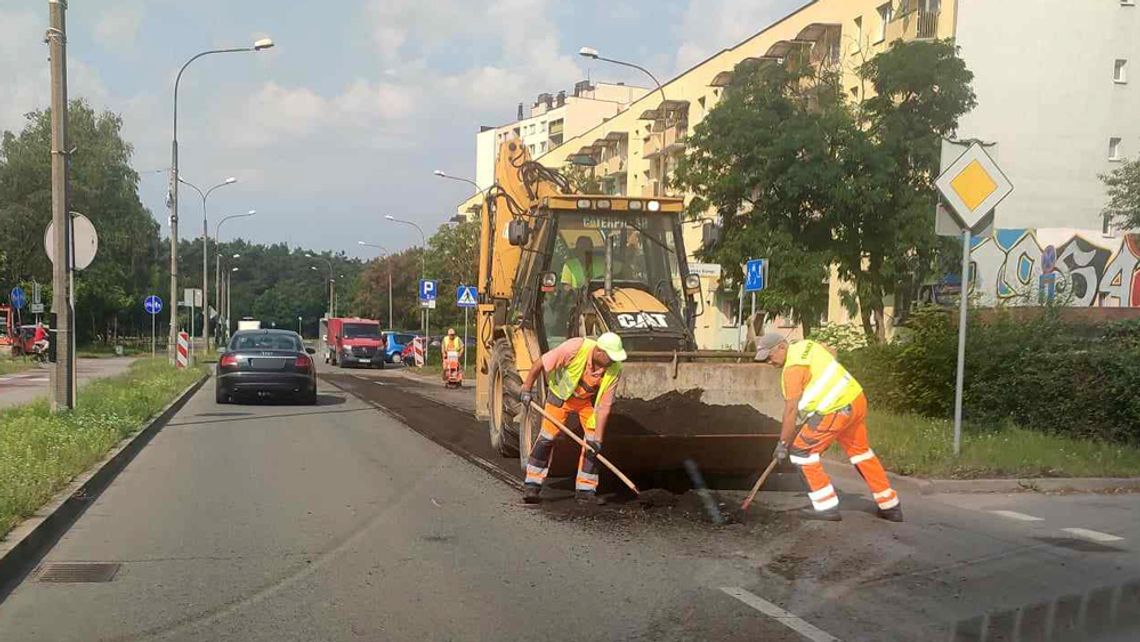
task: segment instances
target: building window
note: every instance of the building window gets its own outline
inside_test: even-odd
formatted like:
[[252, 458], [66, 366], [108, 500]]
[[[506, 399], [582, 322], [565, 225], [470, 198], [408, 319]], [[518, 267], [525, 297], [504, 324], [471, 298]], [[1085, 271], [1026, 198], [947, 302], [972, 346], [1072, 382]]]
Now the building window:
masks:
[[876, 42], [881, 42], [886, 39], [887, 26], [893, 17], [893, 9], [892, 4], [888, 2], [878, 7], [877, 10], [880, 20], [879, 29]]
[[531, 156], [534, 156], [535, 152], [535, 147], [533, 144], [528, 146], [528, 150]]
[[546, 152], [547, 145], [546, 141], [540, 141], [539, 146], [539, 153], [541, 154]]
[[855, 32], [855, 42], [854, 51], [860, 51], [863, 37], [863, 27], [862, 16], [854, 18]]
[[1122, 157], [1121, 154], [1122, 150], [1121, 149], [1122, 139], [1118, 137], [1113, 137], [1109, 139], [1109, 161], [1120, 161]]
[[1114, 72], [1113, 76], [1116, 83], [1123, 84], [1127, 82], [1127, 75], [1126, 71], [1127, 65], [1127, 60], [1121, 59], [1117, 59], [1114, 63]]

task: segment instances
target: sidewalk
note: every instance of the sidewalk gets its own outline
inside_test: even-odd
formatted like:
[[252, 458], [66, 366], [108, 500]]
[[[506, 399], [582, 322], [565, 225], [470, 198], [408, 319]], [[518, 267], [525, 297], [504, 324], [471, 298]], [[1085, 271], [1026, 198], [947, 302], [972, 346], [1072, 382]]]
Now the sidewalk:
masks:
[[[38, 368], [15, 374], [0, 376], [0, 409], [31, 402], [48, 394], [51, 369], [50, 365], [46, 368]], [[79, 386], [91, 380], [113, 376], [126, 371], [135, 360], [134, 356], [120, 358], [82, 359], [77, 360]]]

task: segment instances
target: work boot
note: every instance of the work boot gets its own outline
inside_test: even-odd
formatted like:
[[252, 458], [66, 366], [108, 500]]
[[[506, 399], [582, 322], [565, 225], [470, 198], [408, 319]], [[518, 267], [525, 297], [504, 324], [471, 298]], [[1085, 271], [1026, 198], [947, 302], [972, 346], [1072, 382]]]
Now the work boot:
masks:
[[806, 507], [797, 512], [802, 519], [818, 521], [832, 521], [836, 522], [842, 520], [840, 512], [836, 507], [828, 510], [818, 511], [810, 507]]
[[525, 485], [523, 500], [525, 504], [537, 504], [541, 502], [541, 487], [539, 486]]
[[893, 522], [903, 522], [904, 520], [900, 505], [897, 505], [887, 510], [879, 509], [877, 515], [881, 518]]
[[575, 492], [575, 500], [581, 504], [590, 504], [598, 506], [604, 505], [607, 503], [605, 498], [601, 497], [595, 491], [582, 491], [580, 490]]

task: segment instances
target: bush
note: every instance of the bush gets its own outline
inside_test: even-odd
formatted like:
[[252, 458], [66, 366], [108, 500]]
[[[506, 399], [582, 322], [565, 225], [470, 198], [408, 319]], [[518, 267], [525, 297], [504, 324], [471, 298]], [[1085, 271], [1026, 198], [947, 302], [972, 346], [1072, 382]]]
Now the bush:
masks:
[[[968, 329], [964, 413], [974, 431], [1012, 424], [1039, 431], [1127, 443], [1140, 443], [1140, 322], [1125, 322], [1092, 327], [1067, 325], [1051, 312], [1028, 320], [1000, 310], [971, 323]], [[891, 410], [941, 418], [953, 416], [958, 331], [949, 312], [933, 308], [916, 311], [909, 320], [908, 342], [864, 347], [845, 356], [846, 363], [867, 390], [868, 397], [877, 405]]]

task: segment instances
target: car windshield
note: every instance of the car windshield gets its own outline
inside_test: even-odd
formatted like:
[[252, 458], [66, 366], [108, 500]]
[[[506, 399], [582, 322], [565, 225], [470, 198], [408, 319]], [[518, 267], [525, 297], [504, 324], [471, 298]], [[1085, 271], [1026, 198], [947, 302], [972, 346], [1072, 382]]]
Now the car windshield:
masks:
[[276, 350], [302, 352], [303, 348], [297, 337], [286, 334], [270, 333], [259, 334], [238, 334], [233, 337], [230, 346], [230, 351], [255, 350]]
[[345, 323], [342, 328], [342, 336], [345, 338], [380, 338], [380, 329], [378, 324], [350, 323]]

